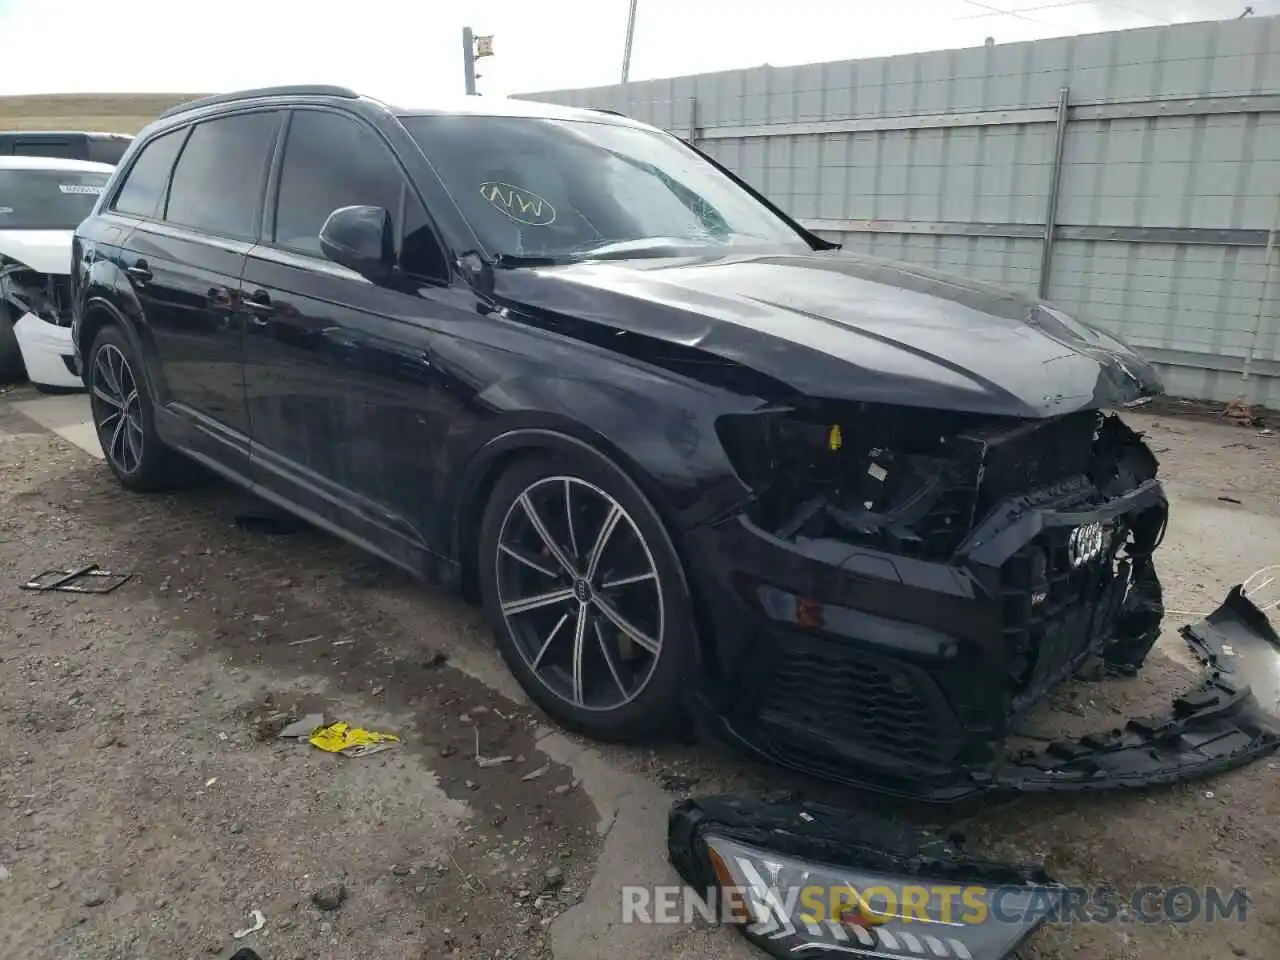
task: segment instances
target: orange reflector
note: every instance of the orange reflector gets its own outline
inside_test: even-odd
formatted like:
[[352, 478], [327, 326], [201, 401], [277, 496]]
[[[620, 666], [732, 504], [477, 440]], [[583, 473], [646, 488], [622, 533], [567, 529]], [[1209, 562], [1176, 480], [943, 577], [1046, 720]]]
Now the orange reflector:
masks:
[[710, 861], [724, 900], [730, 906], [731, 914], [735, 922], [748, 925], [753, 920], [742, 898], [737, 896], [730, 896], [731, 892], [738, 890], [736, 882], [722, 858], [714, 848], [708, 846], [708, 857]]

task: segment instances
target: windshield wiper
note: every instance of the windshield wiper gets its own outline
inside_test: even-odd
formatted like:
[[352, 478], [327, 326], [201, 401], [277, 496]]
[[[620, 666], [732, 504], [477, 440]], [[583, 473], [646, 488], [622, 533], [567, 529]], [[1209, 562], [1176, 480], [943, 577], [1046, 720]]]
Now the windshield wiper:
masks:
[[561, 265], [567, 261], [564, 257], [555, 257], [544, 255], [528, 255], [504, 253], [498, 253], [495, 258], [495, 265], [500, 268], [516, 268]]

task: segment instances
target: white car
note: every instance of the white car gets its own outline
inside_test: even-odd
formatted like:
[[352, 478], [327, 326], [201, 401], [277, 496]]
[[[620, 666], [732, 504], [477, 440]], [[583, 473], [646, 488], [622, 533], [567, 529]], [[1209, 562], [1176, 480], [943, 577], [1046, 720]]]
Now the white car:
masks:
[[0, 383], [11, 383], [26, 378], [43, 390], [83, 389], [82, 381], [73, 364], [69, 278], [73, 231], [91, 211], [114, 168], [107, 164], [71, 159], [0, 155]]

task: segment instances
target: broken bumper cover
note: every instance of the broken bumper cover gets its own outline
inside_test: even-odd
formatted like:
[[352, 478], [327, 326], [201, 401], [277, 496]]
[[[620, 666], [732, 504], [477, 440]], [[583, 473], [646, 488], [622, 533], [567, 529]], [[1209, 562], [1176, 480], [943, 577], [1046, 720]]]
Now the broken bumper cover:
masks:
[[[1278, 746], [1276, 720], [1250, 693], [1247, 677], [1203, 653], [1205, 643], [1191, 645], [1210, 670], [1205, 679], [1158, 717], [1131, 720], [1122, 727], [1003, 757], [996, 750], [1028, 708], [1095, 657], [1114, 673], [1132, 674], [1140, 667], [1159, 634], [1164, 605], [1151, 556], [1167, 520], [1167, 503], [1158, 482], [1150, 481], [1098, 508], [1080, 509], [1065, 503], [1024, 508], [988, 536], [978, 536], [963, 565], [922, 564], [895, 558], [894, 575], [871, 588], [867, 579], [815, 572], [817, 544], [761, 546], [744, 536], [737, 541], [730, 570], [761, 598], [757, 646], [743, 667], [735, 701], [711, 707], [720, 735], [759, 757], [827, 779], [913, 799], [947, 803], [988, 791], [1085, 791], [1141, 787], [1204, 776], [1248, 762]], [[1087, 524], [1127, 522], [1140, 547], [1089, 588], [1085, 603], [1070, 596], [1043, 618], [1034, 639], [1039, 660], [1028, 685], [1006, 712], [1009, 590], [1029, 545], [1062, 541]], [[846, 548], [840, 574], [869, 558]], [[783, 548], [791, 552], [788, 564], [767, 566], [770, 556]], [[1250, 601], [1233, 594], [1232, 611]]]
[[668, 816], [668, 856], [681, 878], [762, 949], [775, 956], [853, 955], [888, 959], [926, 956], [962, 960], [1005, 960], [1060, 906], [1060, 892], [1038, 868], [1003, 864], [968, 855], [936, 835], [872, 815], [783, 798], [763, 799], [740, 794], [691, 799], [675, 805]]
[[14, 325], [14, 335], [18, 342], [30, 381], [40, 385], [70, 389], [83, 388], [83, 380], [77, 372], [70, 328], [51, 323], [31, 313], [25, 313]]
[[[973, 532], [955, 560], [931, 562], [848, 545], [833, 539], [783, 542], [737, 517], [715, 532], [718, 563], [697, 563], [720, 578], [714, 634], [748, 636], [738, 660], [728, 665], [720, 702], [707, 704], [719, 734], [750, 753], [816, 776], [899, 796], [947, 802], [992, 786], [995, 749], [1025, 712], [1095, 656], [1120, 672], [1136, 671], [1158, 636], [1163, 607], [1152, 559], [1167, 520], [1167, 500], [1159, 481], [1150, 480], [1099, 505], [1093, 492], [1078, 485], [1010, 501]], [[1114, 530], [1113, 546], [1077, 563], [1071, 557], [1074, 532], [1105, 525]]]
[[1204, 619], [1183, 628], [1182, 635], [1206, 672], [1198, 686], [1176, 698], [1165, 715], [1128, 721], [1123, 728], [1049, 744], [1045, 750], [1016, 755], [996, 770], [990, 786], [1025, 792], [1106, 790], [1147, 787], [1199, 778], [1243, 765], [1280, 748], [1280, 639], [1264, 613], [1236, 585], [1218, 609]]

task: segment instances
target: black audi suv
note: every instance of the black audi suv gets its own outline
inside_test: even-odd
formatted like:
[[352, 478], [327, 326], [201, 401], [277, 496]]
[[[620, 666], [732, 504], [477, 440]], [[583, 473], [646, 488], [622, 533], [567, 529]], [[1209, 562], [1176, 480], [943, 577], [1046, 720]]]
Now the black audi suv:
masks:
[[339, 87], [284, 87], [220, 95], [175, 107], [138, 135], [74, 242], [75, 341], [107, 462], [125, 488], [147, 492], [175, 483], [190, 460], [409, 571], [470, 592], [481, 600], [506, 662], [530, 697], [562, 724], [600, 738], [630, 739], [686, 716], [763, 756], [826, 776], [906, 790], [980, 768], [1025, 709], [1092, 657], [1125, 670], [1141, 662], [1159, 627], [1159, 589], [1151, 562], [1167, 507], [1150, 450], [1110, 411], [1161, 389], [1153, 368], [1115, 338], [1028, 297], [919, 268], [850, 254], [802, 227], [729, 171], [677, 137], [615, 114], [480, 97], [428, 109], [398, 109]]

